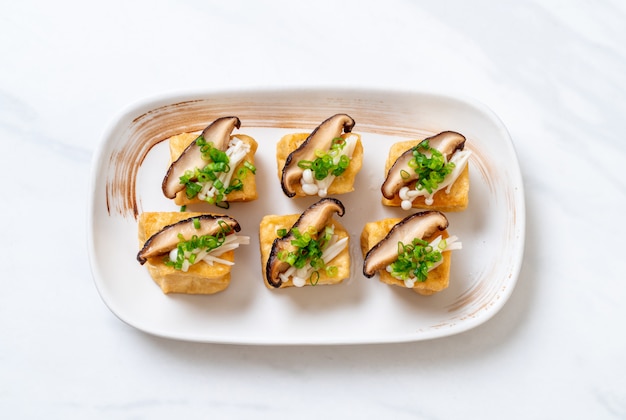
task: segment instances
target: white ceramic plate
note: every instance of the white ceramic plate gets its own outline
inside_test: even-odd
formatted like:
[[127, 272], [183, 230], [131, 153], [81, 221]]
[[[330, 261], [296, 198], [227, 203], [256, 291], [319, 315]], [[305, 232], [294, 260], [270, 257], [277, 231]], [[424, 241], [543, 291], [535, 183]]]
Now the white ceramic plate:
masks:
[[[160, 97], [131, 106], [120, 114], [105, 134], [94, 157], [88, 215], [88, 242], [94, 282], [106, 305], [123, 321], [150, 334], [181, 340], [249, 344], [343, 344], [401, 342], [431, 339], [465, 331], [487, 321], [504, 305], [513, 290], [520, 270], [524, 246], [525, 218], [523, 187], [517, 159], [509, 134], [499, 119], [486, 107], [471, 100], [429, 93], [348, 89], [325, 89], [293, 90], [289, 89], [194, 93]], [[162, 140], [180, 132], [201, 130], [215, 118], [235, 114], [243, 123], [237, 132], [253, 136], [260, 145], [256, 157], [259, 201], [232, 204], [228, 212], [240, 222], [243, 234], [251, 236], [252, 244], [238, 249], [230, 287], [222, 293], [208, 296], [165, 295], [136, 260], [138, 248], [136, 215], [144, 211], [176, 211], [180, 208], [162, 196], [160, 185], [168, 164], [167, 142]], [[326, 118], [338, 112], [350, 114], [357, 122], [353, 131], [361, 134], [365, 151], [363, 168], [355, 184], [356, 191], [339, 197], [347, 209], [341, 221], [351, 233], [352, 277], [340, 285], [269, 290], [263, 284], [258, 243], [258, 226], [263, 215], [299, 213], [315, 199], [290, 200], [282, 194], [276, 173], [275, 144], [285, 133], [309, 131]], [[384, 176], [384, 163], [390, 145], [397, 141], [422, 138], [444, 130], [455, 130], [467, 136], [466, 147], [473, 151], [470, 166], [470, 202], [467, 211], [449, 214], [449, 232], [460, 237], [464, 248], [453, 253], [450, 286], [445, 291], [426, 297], [363, 277], [359, 237], [365, 222], [406, 215], [404, 211], [381, 206], [380, 186]]]

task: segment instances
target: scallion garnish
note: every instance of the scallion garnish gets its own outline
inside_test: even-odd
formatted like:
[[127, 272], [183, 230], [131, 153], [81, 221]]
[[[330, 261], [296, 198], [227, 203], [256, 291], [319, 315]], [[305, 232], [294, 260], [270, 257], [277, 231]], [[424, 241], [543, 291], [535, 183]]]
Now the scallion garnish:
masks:
[[[193, 235], [190, 239], [186, 239], [180, 232], [178, 235], [179, 242], [176, 249], [176, 256], [175, 260], [171, 260], [169, 256], [164, 259], [164, 264], [177, 270], [181, 270], [185, 271], [187, 266], [196, 262], [198, 258], [198, 253], [202, 252], [207, 253], [221, 246], [232, 229], [225, 221], [219, 219], [218, 224], [220, 228], [219, 232], [215, 235]], [[198, 218], [193, 218], [193, 224], [196, 229], [200, 229], [200, 223]]]
[[245, 161], [243, 165], [243, 166], [249, 170], [254, 174], [256, 173], [256, 167], [254, 165], [247, 161]]
[[398, 241], [398, 259], [390, 264], [391, 269], [390, 273], [394, 277], [402, 280], [406, 280], [412, 277], [421, 282], [425, 281], [431, 268], [442, 259], [442, 249], [445, 249], [446, 245], [445, 240], [435, 249], [427, 241], [416, 238], [408, 245]]
[[455, 166], [453, 162], [447, 163], [444, 155], [438, 150], [430, 146], [428, 140], [424, 140], [413, 148], [413, 159], [410, 160], [408, 165], [415, 170], [418, 176], [417, 182], [415, 187], [419, 190], [425, 189], [430, 194], [437, 190], [438, 185], [442, 183], [447, 175], [451, 173]]
[[243, 190], [243, 184], [242, 179], [248, 171], [256, 172], [256, 168], [249, 161], [244, 161], [237, 174], [233, 177], [234, 168], [230, 165], [237, 166], [245, 157], [249, 150], [249, 146], [244, 142], [238, 139], [232, 140], [226, 152], [216, 149], [212, 142], [208, 142], [200, 135], [195, 141], [201, 152], [203, 158], [207, 163], [204, 167], [187, 170], [179, 180], [185, 187], [185, 192], [188, 199], [198, 198], [223, 208], [228, 208], [228, 203], [224, 201], [226, 195], [233, 191]]
[[[324, 259], [324, 252], [329, 246], [333, 237], [334, 229], [330, 227], [326, 227], [318, 236], [314, 228], [308, 229], [303, 234], [296, 226], [290, 230], [293, 237], [291, 244], [296, 248], [292, 251], [283, 250], [278, 253], [278, 259], [288, 264], [298, 270], [312, 270], [308, 280], [311, 285], [315, 285], [319, 282], [320, 275], [319, 271], [324, 270], [327, 276], [332, 277], [336, 276], [338, 272], [338, 268], [327, 264]], [[285, 229], [278, 229], [276, 234], [280, 237], [285, 237], [289, 232]]]
[[309, 279], [310, 282], [313, 286], [317, 285], [318, 281], [319, 281], [320, 275], [318, 271], [314, 271], [311, 275]]
[[[326, 152], [318, 149], [315, 152], [316, 159], [312, 160], [301, 160], [296, 164], [302, 169], [311, 169], [314, 178], [319, 181], [323, 180], [330, 175], [339, 176], [343, 174], [350, 164], [350, 158], [345, 155], [341, 155], [341, 150], [345, 147], [346, 143], [344, 139], [340, 137], [333, 139], [329, 152]], [[335, 163], [335, 158], [339, 157], [338, 163]]]

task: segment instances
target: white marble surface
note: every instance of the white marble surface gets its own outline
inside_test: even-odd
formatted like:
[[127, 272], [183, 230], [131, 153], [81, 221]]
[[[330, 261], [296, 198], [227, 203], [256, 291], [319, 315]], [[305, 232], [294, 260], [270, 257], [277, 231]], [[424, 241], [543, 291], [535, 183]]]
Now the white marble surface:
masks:
[[[624, 255], [626, 184], [623, 168], [626, 157], [626, 3], [619, 1], [385, 1], [245, 2], [239, 1], [87, 2], [5, 1], [0, 6], [0, 109], [1, 173], [12, 187], [0, 202], [3, 249], [0, 259], [0, 405], [3, 418], [286, 418], [291, 417], [430, 419], [626, 418], [626, 259]], [[91, 277], [86, 247], [86, 204], [92, 155], [107, 125], [126, 104], [157, 93], [195, 90], [288, 86], [336, 86], [442, 90], [476, 98], [494, 110], [511, 131], [526, 187], [527, 233], [525, 260], [513, 297], [493, 319], [469, 332], [433, 341], [387, 345], [300, 347], [259, 347], [177, 342], [145, 335], [118, 320], [101, 301]]]

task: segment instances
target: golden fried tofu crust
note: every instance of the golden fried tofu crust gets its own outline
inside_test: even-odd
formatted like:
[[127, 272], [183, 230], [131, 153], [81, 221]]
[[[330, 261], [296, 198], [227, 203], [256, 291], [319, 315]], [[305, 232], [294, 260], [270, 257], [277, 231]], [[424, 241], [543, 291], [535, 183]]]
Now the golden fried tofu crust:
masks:
[[[449, 278], [451, 258], [451, 251], [442, 252], [443, 261], [439, 266], [429, 272], [427, 279], [423, 282], [416, 282], [412, 290], [417, 293], [423, 295], [430, 295], [440, 291], [448, 287], [449, 283]], [[370, 222], [365, 225], [360, 238], [360, 245], [363, 256], [387, 235], [393, 226], [402, 220], [401, 218], [391, 218], [374, 222]], [[378, 274], [380, 282], [405, 288], [406, 287], [403, 281], [395, 278], [385, 270], [379, 270]], [[446, 238], [449, 236], [447, 230], [438, 232], [430, 238], [422, 238], [430, 242], [440, 235]]]
[[[270, 285], [266, 276], [266, 268], [269, 258], [273, 242], [277, 237], [276, 233], [278, 229], [285, 229], [289, 230], [301, 215], [297, 214], [291, 215], [267, 215], [261, 220], [259, 234], [262, 273], [265, 285], [268, 289], [275, 290], [276, 288]], [[328, 285], [337, 284], [350, 277], [350, 266], [349, 241], [347, 247], [337, 255], [328, 265], [338, 266], [337, 274], [331, 278], [324, 272], [319, 272], [320, 276], [317, 285]], [[330, 223], [336, 227], [334, 231], [340, 238], [349, 237], [347, 230], [341, 224], [332, 218]], [[290, 280], [281, 284], [280, 288], [290, 287], [294, 286], [292, 281]], [[307, 281], [306, 285], [311, 286], [310, 282]]]
[[[363, 148], [360, 135], [356, 133], [345, 133], [340, 136], [344, 139], [351, 135], [356, 135], [358, 138], [351, 160], [350, 164], [343, 174], [335, 178], [328, 189], [328, 195], [334, 195], [348, 193], [354, 190], [354, 184], [356, 176], [362, 167], [363, 157]], [[282, 137], [277, 144], [276, 148], [277, 170], [279, 182], [281, 181], [283, 169], [288, 156], [292, 152], [304, 142], [310, 133], [295, 133], [293, 134], [288, 134]], [[301, 184], [295, 186], [295, 197], [302, 197], [307, 196], [302, 190]]]
[[[469, 176], [469, 165], [467, 165], [455, 182], [452, 185], [449, 193], [446, 193], [445, 189], [437, 192], [433, 197], [433, 205], [427, 205], [423, 196], [417, 197], [413, 202], [412, 208], [435, 210], [446, 212], [456, 212], [465, 210], [468, 206], [470, 181]], [[393, 144], [390, 149], [385, 166], [385, 178], [390, 169], [398, 158], [406, 151], [420, 143], [423, 140], [410, 140]], [[382, 196], [382, 204], [391, 207], [399, 207], [402, 201], [397, 194], [393, 199], [388, 199]], [[416, 181], [408, 184], [409, 188], [414, 188]]]
[[[242, 202], [256, 200], [258, 197], [256, 183], [256, 175], [247, 170], [242, 180], [243, 185], [243, 189], [239, 191], [233, 191], [225, 196], [225, 201], [230, 202]], [[176, 160], [183, 152], [187, 146], [199, 136], [195, 133], [182, 133], [169, 138], [170, 158], [170, 163]], [[254, 157], [259, 144], [251, 137], [243, 134], [235, 134], [230, 137], [236, 137], [250, 145], [250, 150], [244, 159], [254, 165]], [[174, 201], [176, 205], [185, 205], [203, 202], [196, 197], [192, 199], [187, 198], [184, 190], [177, 193]], [[235, 169], [235, 175], [243, 165], [243, 161]]]
[[[164, 293], [201, 294], [212, 294], [222, 291], [228, 287], [231, 277], [231, 267], [227, 265], [216, 263], [212, 265], [202, 262], [191, 265], [186, 273], [163, 264], [165, 256], [156, 256], [148, 259], [145, 265], [154, 281], [159, 285]], [[138, 238], [140, 247], [154, 234], [158, 232], [164, 227], [182, 220], [203, 214], [191, 212], [147, 212], [139, 214], [138, 225]], [[234, 261], [234, 251], [230, 250], [219, 257], [229, 261]]]

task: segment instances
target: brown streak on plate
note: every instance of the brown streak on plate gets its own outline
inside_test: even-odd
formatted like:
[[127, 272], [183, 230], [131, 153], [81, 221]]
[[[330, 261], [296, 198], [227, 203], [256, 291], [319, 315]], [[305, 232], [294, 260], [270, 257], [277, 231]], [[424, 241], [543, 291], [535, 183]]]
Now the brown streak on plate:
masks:
[[481, 176], [481, 181], [485, 183], [488, 186], [490, 193], [494, 194], [495, 188], [493, 181], [493, 176], [490, 176], [490, 172], [494, 170], [490, 167], [488, 159], [483, 156], [483, 152], [477, 147], [475, 142], [468, 138], [467, 142], [470, 146], [467, 148], [472, 151], [472, 154], [470, 160], [478, 170]]

